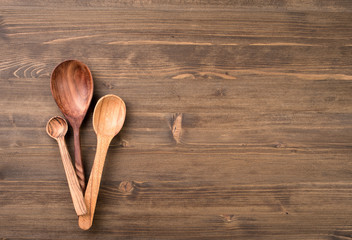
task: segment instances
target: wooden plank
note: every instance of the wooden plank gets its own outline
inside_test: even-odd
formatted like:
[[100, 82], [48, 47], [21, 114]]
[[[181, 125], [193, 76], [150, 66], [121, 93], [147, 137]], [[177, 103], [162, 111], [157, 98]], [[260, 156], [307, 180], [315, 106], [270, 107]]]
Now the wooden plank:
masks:
[[274, 1], [275, 2], [258, 0], [248, 1], [233, 1], [221, 0], [216, 2], [210, 1], [186, 0], [188, 1], [166, 1], [154, 0], [148, 1], [130, 0], [111, 2], [113, 1], [94, 1], [86, 2], [82, 1], [70, 2], [60, 0], [50, 1], [50, 3], [44, 3], [39, 0], [34, 0], [30, 3], [19, 0], [4, 0], [1, 6], [12, 8], [26, 8], [31, 7], [49, 9], [57, 9], [58, 7], [67, 8], [71, 10], [77, 8], [82, 10], [98, 8], [103, 8], [107, 9], [114, 8], [122, 8], [151, 10], [155, 9], [193, 11], [198, 9], [207, 10], [233, 10], [231, 11], [239, 10], [243, 11], [247, 10], [257, 11], [255, 10], [288, 11], [310, 11], [333, 12], [346, 12], [351, 11], [351, 2], [346, 0], [322, 1], [317, 2], [313, 1], [305, 0], [296, 1], [298, 0]]
[[[260, 0], [248, 1], [167, 1], [53, 1], [49, 3], [36, 0], [28, 2], [3, 0], [0, 4], [0, 97], [0, 238], [5, 239], [327, 239], [347, 239], [351, 237], [351, 211], [352, 73], [351, 64], [352, 44], [352, 6], [350, 1], [264, 1]], [[94, 158], [96, 142], [91, 120], [95, 102], [108, 92], [118, 95], [127, 103], [126, 125], [110, 146], [102, 181], [102, 186], [92, 231], [84, 232], [78, 228], [56, 142], [48, 137], [45, 131], [46, 120], [55, 115], [61, 115], [51, 96], [49, 81], [51, 72], [59, 62], [74, 58], [81, 60], [91, 68], [95, 83], [92, 104], [82, 128], [82, 154], [87, 176]], [[66, 140], [73, 154], [73, 138], [70, 128]]]
[[[77, 220], [71, 207], [66, 203], [69, 199], [65, 183], [49, 181], [41, 182], [21, 182], [3, 181], [0, 186], [3, 192], [1, 212], [3, 222], [2, 227], [11, 229], [7, 232], [9, 238], [16, 238], [23, 233], [23, 229], [31, 228], [29, 239], [42, 238], [42, 232], [48, 233], [47, 237], [60, 238], [73, 234], [74, 238], [83, 238], [98, 234], [109, 239], [116, 237], [151, 238], [202, 238], [209, 239], [216, 238], [253, 237], [266, 238], [272, 236], [292, 238], [298, 236], [327, 239], [334, 235], [339, 236], [350, 229], [339, 224], [336, 220], [343, 219], [349, 219], [350, 213], [351, 183], [341, 183], [274, 185], [228, 185], [224, 182], [211, 185], [201, 183], [196, 187], [188, 182], [133, 182], [132, 189], [128, 193], [119, 188], [119, 182], [102, 188], [96, 215], [95, 224], [90, 232], [77, 231], [75, 224]], [[37, 216], [35, 223], [30, 215], [33, 211], [46, 213]], [[61, 226], [58, 232], [54, 226], [49, 225], [47, 221], [55, 221], [57, 226]], [[13, 198], [16, 191], [16, 204], [12, 204], [8, 201]], [[312, 221], [316, 224], [313, 231], [311, 225]], [[350, 225], [349, 220], [343, 224]], [[340, 229], [334, 232], [333, 228]]]

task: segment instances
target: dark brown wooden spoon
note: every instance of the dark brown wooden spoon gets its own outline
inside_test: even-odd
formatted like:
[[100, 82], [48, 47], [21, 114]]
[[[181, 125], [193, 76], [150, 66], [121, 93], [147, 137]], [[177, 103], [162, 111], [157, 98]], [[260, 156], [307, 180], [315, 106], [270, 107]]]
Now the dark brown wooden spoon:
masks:
[[80, 127], [85, 116], [91, 101], [93, 93], [93, 81], [91, 73], [88, 67], [84, 64], [76, 60], [68, 60], [59, 64], [54, 70], [51, 76], [51, 92], [59, 108], [65, 117], [69, 122], [73, 129], [74, 135], [75, 163], [76, 173], [78, 177], [80, 185], [83, 191], [85, 190], [85, 182], [84, 171], [81, 157], [80, 140]]

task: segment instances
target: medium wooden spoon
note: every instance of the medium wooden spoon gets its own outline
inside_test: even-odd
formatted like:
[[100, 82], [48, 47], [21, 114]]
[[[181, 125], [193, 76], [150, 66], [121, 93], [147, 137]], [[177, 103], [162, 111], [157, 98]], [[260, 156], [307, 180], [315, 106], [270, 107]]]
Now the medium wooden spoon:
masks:
[[126, 112], [126, 106], [122, 99], [114, 95], [106, 95], [100, 99], [95, 107], [93, 115], [93, 126], [97, 136], [97, 146], [95, 158], [85, 194], [85, 200], [88, 210], [87, 214], [79, 217], [79, 225], [81, 229], [88, 230], [92, 225], [101, 179], [105, 160], [108, 148], [113, 137], [119, 133], [124, 123]]
[[84, 200], [82, 191], [74, 169], [72, 163], [70, 156], [68, 152], [64, 137], [68, 129], [68, 126], [66, 120], [58, 116], [50, 119], [47, 124], [46, 129], [49, 136], [57, 140], [59, 147], [61, 156], [65, 171], [67, 180], [75, 210], [78, 216], [83, 215], [87, 213], [87, 209]]
[[80, 127], [85, 116], [92, 98], [93, 92], [93, 81], [91, 73], [88, 67], [84, 64], [76, 60], [68, 60], [58, 65], [54, 70], [51, 76], [51, 92], [59, 108], [71, 125], [73, 129], [74, 135], [75, 163], [76, 173], [78, 177], [80, 185], [83, 191], [85, 190], [85, 182], [84, 171], [81, 157], [80, 140], [80, 132], [79, 134]]

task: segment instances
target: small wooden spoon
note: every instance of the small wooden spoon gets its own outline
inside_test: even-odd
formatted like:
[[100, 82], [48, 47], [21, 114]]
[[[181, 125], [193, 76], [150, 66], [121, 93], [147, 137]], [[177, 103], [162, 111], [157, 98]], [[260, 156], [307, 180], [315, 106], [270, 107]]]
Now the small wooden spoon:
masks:
[[84, 200], [82, 191], [74, 169], [72, 163], [65, 141], [64, 137], [68, 129], [68, 126], [66, 120], [58, 116], [50, 119], [47, 124], [46, 129], [49, 136], [57, 140], [59, 147], [61, 156], [65, 171], [67, 180], [71, 195], [75, 210], [78, 216], [83, 215], [87, 213], [87, 209]]
[[100, 99], [95, 107], [93, 115], [93, 126], [97, 136], [97, 146], [95, 158], [85, 194], [85, 200], [88, 210], [87, 214], [79, 217], [79, 225], [81, 229], [88, 230], [92, 225], [101, 179], [106, 156], [110, 143], [114, 136], [118, 134], [124, 123], [126, 112], [126, 106], [122, 99], [114, 95], [106, 95]]
[[92, 76], [88, 67], [84, 64], [76, 60], [68, 60], [58, 65], [54, 70], [51, 76], [51, 92], [59, 108], [71, 125], [73, 129], [74, 135], [75, 162], [75, 166], [80, 185], [83, 191], [85, 190], [85, 182], [84, 171], [81, 157], [80, 140], [79, 130], [90, 104], [93, 94], [93, 83]]

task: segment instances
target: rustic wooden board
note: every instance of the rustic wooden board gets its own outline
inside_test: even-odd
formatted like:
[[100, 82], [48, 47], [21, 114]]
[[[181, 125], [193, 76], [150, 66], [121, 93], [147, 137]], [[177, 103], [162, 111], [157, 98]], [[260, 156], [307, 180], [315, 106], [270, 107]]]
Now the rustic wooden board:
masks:
[[[322, 239], [352, 239], [352, 5], [351, 1], [217, 1], [87, 1], [16, 1], [5, 0], [0, 2], [0, 216], [0, 238], [5, 239]], [[51, 72], [57, 64], [66, 59], [78, 59], [90, 66], [95, 82], [92, 104], [81, 129], [82, 155], [88, 177], [95, 152], [96, 140], [91, 121], [94, 105], [101, 96], [110, 93], [118, 95], [126, 102], [127, 114], [125, 126], [109, 149], [92, 230], [86, 231], [79, 230], [56, 142], [45, 134], [45, 125], [49, 118], [60, 113], [51, 95], [49, 81]], [[73, 157], [73, 136], [70, 128], [67, 140]]]

